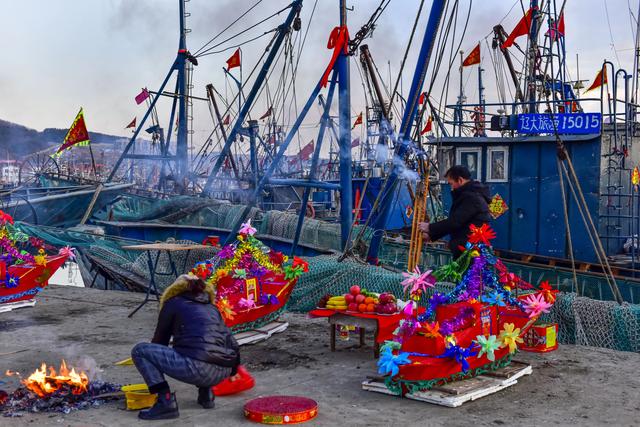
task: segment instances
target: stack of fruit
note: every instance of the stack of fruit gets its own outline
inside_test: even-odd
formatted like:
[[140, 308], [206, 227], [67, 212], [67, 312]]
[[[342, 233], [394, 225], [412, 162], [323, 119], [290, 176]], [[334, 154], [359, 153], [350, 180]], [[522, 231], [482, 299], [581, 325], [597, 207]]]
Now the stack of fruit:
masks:
[[374, 308], [376, 313], [381, 314], [394, 314], [398, 312], [398, 308], [396, 299], [394, 295], [390, 293], [382, 293], [379, 297], [377, 303]]
[[339, 295], [341, 296], [333, 296], [328, 299], [326, 303], [326, 308], [338, 311], [343, 311], [347, 309], [347, 305], [346, 300], [344, 295]]
[[327, 294], [326, 294], [319, 300], [318, 305], [319, 308], [326, 308], [327, 303], [332, 296], [333, 295]]
[[375, 305], [378, 304], [377, 294], [369, 292], [365, 289], [361, 289], [359, 286], [355, 285], [350, 288], [350, 292], [344, 296], [348, 311], [366, 313], [374, 313]]

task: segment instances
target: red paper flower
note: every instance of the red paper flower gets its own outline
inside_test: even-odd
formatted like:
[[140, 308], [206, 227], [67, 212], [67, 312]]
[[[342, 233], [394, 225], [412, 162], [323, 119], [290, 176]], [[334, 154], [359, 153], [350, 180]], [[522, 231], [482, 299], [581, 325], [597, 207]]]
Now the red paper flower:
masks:
[[556, 295], [558, 292], [558, 290], [554, 290], [547, 281], [543, 281], [539, 286], [541, 293], [547, 302], [552, 303], [554, 303], [556, 299]]
[[280, 252], [272, 250], [271, 250], [269, 254], [269, 258], [271, 263], [277, 265], [281, 265], [284, 261], [284, 255]]
[[1, 210], [0, 211], [0, 224], [6, 224], [7, 222], [11, 224], [14, 224], [14, 221], [11, 215], [8, 214]]
[[304, 272], [308, 272], [308, 263], [302, 259], [295, 256], [294, 255], [292, 266], [294, 269], [299, 266], [301, 266], [303, 271]]
[[477, 227], [473, 224], [470, 225], [470, 233], [468, 237], [468, 241], [473, 244], [483, 243], [485, 245], [489, 246], [492, 239], [497, 238], [495, 233], [488, 224], [484, 223], [479, 227]]

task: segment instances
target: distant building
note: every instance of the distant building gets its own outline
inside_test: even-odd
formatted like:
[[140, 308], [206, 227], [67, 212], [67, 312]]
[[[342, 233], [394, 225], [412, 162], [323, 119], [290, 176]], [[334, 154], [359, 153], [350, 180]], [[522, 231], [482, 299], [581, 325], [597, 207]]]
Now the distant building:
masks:
[[0, 179], [1, 183], [6, 184], [17, 184], [19, 180], [19, 167], [17, 161], [13, 160], [0, 160]]

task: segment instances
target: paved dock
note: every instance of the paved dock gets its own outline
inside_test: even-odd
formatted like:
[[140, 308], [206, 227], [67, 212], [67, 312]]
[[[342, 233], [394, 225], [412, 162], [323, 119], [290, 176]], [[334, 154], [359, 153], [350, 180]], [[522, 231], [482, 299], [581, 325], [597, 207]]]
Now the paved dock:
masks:
[[[137, 425], [224, 426], [253, 425], [243, 418], [242, 406], [247, 400], [261, 395], [290, 394], [311, 397], [319, 403], [319, 417], [306, 425], [431, 426], [532, 425], [637, 425], [640, 415], [640, 354], [574, 346], [561, 346], [559, 350], [548, 354], [519, 353], [517, 359], [533, 364], [533, 375], [523, 378], [513, 387], [455, 409], [451, 409], [361, 390], [361, 382], [368, 376], [375, 375], [375, 362], [372, 356], [371, 337], [367, 338], [368, 347], [356, 348], [356, 340], [338, 343], [338, 352], [329, 352], [329, 330], [325, 319], [308, 319], [305, 315], [288, 313], [282, 318], [291, 324], [286, 331], [258, 344], [242, 347], [242, 360], [254, 374], [257, 384], [255, 388], [241, 395], [217, 398], [215, 410], [203, 410], [195, 402], [196, 388], [175, 382], [171, 383], [178, 396], [181, 416], [177, 421], [146, 423], [137, 421], [137, 413], [123, 410], [123, 401], [69, 414], [30, 414], [14, 419], [0, 418], [0, 425], [128, 426]], [[69, 287], [50, 286], [39, 296], [37, 306], [0, 314], [0, 372], [10, 369], [30, 373], [43, 362], [58, 364], [61, 358], [89, 369], [89, 374], [111, 382], [122, 384], [142, 382], [133, 366], [115, 366], [114, 362], [128, 357], [131, 347], [139, 341], [148, 341], [153, 332], [158, 304], [150, 302], [131, 319], [126, 316], [144, 296], [140, 294]], [[2, 378], [0, 389], [11, 391], [18, 385], [14, 378]]]

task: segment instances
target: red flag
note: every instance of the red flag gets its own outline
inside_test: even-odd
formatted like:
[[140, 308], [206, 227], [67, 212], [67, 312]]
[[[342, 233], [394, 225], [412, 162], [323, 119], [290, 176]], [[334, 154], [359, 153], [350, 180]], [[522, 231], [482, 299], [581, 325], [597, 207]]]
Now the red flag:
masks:
[[64, 139], [62, 144], [52, 156], [53, 157], [60, 157], [63, 151], [70, 149], [74, 146], [84, 146], [89, 145], [90, 141], [83, 113], [83, 109], [81, 108]]
[[224, 120], [223, 122], [223, 126], [224, 124], [225, 126], [230, 124], [230, 115], [227, 115]]
[[420, 95], [419, 100], [419, 105], [423, 105], [425, 101], [427, 94], [426, 92], [422, 92]]
[[321, 79], [320, 84], [322, 87], [326, 87], [330, 74], [334, 67], [335, 62], [341, 53], [347, 54], [349, 46], [348, 47], [349, 37], [348, 29], [345, 25], [341, 27], [335, 27], [330, 34], [327, 46], [328, 49], [334, 49], [331, 59]]
[[138, 105], [145, 101], [149, 96], [149, 93], [147, 89], [145, 87], [135, 98], [135, 100]]
[[508, 37], [502, 45], [502, 48], [507, 48], [513, 45], [515, 39], [521, 36], [529, 34], [531, 24], [532, 8], [530, 8], [522, 19], [518, 23], [514, 28]]
[[463, 68], [465, 66], [469, 66], [477, 64], [480, 64], [481, 60], [480, 49], [480, 43], [478, 43], [478, 44], [469, 54], [464, 60], [462, 64]]
[[272, 112], [272, 107], [270, 106], [266, 112], [259, 118], [261, 120], [266, 118], [270, 116], [271, 116]]
[[565, 33], [565, 29], [564, 12], [562, 12], [557, 22], [552, 23], [549, 29], [546, 34], [551, 38], [551, 41], [555, 41], [560, 37], [564, 37]]
[[232, 68], [239, 67], [241, 64], [240, 49], [239, 47], [232, 56], [226, 61], [228, 70], [231, 70]]
[[590, 91], [608, 83], [606, 68], [607, 67], [603, 67], [598, 73], [590, 87], [586, 90], [586, 92]]
[[358, 147], [360, 144], [360, 140], [361, 139], [357, 138], [353, 140], [352, 139], [351, 148], [353, 148]]
[[125, 129], [134, 128], [136, 127], [136, 119], [137, 119], [135, 116], [134, 118], [130, 123], [130, 124], [125, 127]]
[[294, 164], [298, 161], [303, 161], [308, 160], [313, 153], [314, 151], [314, 141], [312, 140], [311, 142], [304, 146], [298, 154], [289, 160], [289, 164]]
[[352, 127], [353, 130], [357, 125], [359, 125], [363, 123], [363, 120], [362, 111], [357, 117]]
[[425, 126], [422, 130], [420, 134], [423, 135], [427, 133], [432, 131], [432, 117], [430, 116], [429, 115], [428, 120]]

